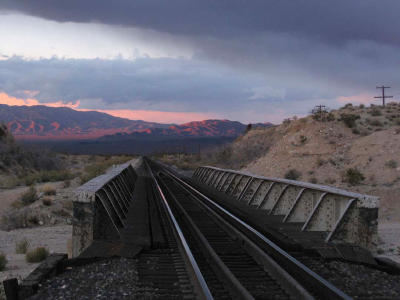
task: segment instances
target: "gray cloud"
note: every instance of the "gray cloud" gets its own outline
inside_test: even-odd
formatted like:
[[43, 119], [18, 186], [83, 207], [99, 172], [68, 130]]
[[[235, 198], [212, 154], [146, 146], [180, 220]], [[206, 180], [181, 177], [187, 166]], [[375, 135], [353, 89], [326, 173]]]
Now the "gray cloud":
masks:
[[[165, 33], [196, 50], [193, 60], [173, 59], [139, 59], [133, 62], [120, 60], [53, 60], [27, 61], [15, 58], [0, 62], [0, 88], [14, 94], [21, 90], [40, 90], [39, 98], [44, 101], [90, 99], [82, 103], [88, 106], [94, 103], [100, 108], [108, 108], [112, 105], [119, 108], [176, 110], [183, 111], [217, 111], [240, 118], [245, 110], [253, 115], [277, 111], [281, 108], [288, 113], [302, 114], [307, 112], [315, 101], [327, 104], [336, 97], [375, 92], [375, 85], [384, 83], [395, 86], [400, 82], [399, 67], [400, 29], [400, 2], [396, 0], [340, 0], [332, 1], [310, 0], [243, 0], [205, 1], [185, 0], [168, 1], [160, 0], [117, 1], [93, 0], [80, 1], [22, 0], [3, 0], [0, 4], [0, 11], [8, 12], [15, 11], [61, 22], [93, 22], [147, 29]], [[338, 104], [332, 101], [331, 108]]]
[[398, 15], [400, 4], [399, 0], [339, 0], [331, 1], [309, 0], [255, 0], [251, 1], [237, 0], [225, 0], [221, 1], [207, 0], [200, 1], [194, 0], [176, 0], [172, 1], [156, 0], [138, 0], [134, 1], [118, 0], [113, 1], [99, 0], [74, 0], [64, 1], [42, 0], [3, 0], [0, 4], [0, 9], [4, 11], [16, 11], [62, 22], [70, 21], [79, 22], [97, 22], [109, 24], [132, 26], [159, 31], [192, 36], [197, 35], [211, 36], [223, 38], [271, 31], [311, 36], [315, 39], [335, 44], [340, 44], [350, 40], [363, 39], [395, 45], [400, 45], [400, 37], [398, 33], [400, 22]]
[[288, 107], [294, 101], [300, 102], [312, 99], [331, 97], [334, 93], [323, 91], [315, 92], [306, 85], [288, 89], [284, 83], [280, 85], [276, 84], [269, 85], [264, 76], [247, 73], [205, 62], [193, 60], [162, 58], [144, 58], [133, 61], [126, 60], [78, 59], [63, 59], [25, 60], [18, 57], [14, 57], [7, 60], [0, 61], [0, 90], [17, 97], [28, 97], [24, 90], [39, 91], [35, 97], [42, 102], [49, 102], [60, 101], [67, 102], [81, 100], [81, 108], [100, 109], [140, 109], [190, 112], [194, 111], [203, 112], [215, 112], [228, 117], [232, 117], [244, 120], [243, 111], [252, 111], [267, 112], [283, 105]]

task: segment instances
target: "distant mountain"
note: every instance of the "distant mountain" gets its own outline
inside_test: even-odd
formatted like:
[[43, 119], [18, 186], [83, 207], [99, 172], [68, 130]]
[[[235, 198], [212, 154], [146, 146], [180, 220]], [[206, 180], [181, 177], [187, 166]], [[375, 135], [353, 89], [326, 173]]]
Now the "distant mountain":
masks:
[[[5, 123], [11, 132], [17, 139], [34, 140], [60, 140], [83, 139], [96, 139], [102, 141], [150, 140], [154, 141], [157, 140], [189, 138], [217, 138], [221, 137], [230, 138], [235, 138], [244, 132], [247, 126], [237, 121], [221, 120], [208, 120], [191, 122], [179, 125], [165, 124], [120, 118], [103, 113], [92, 111], [83, 112], [63, 107], [58, 108], [43, 106], [10, 106], [0, 104], [0, 123]], [[263, 124], [253, 124], [253, 126], [260, 126], [267, 127], [273, 125], [269, 123]]]
[[[228, 137], [233, 138], [238, 136], [244, 132], [247, 126], [237, 121], [223, 120], [205, 120], [203, 121], [196, 121], [187, 123], [180, 125], [173, 125], [166, 128], [150, 128], [142, 130], [138, 130], [130, 133], [119, 133], [111, 135], [107, 135], [98, 139], [102, 141], [115, 141], [138, 140], [148, 139], [152, 140], [165, 139], [194, 138], [205, 138]], [[273, 125], [270, 123], [258, 123], [252, 125], [255, 127], [269, 127]]]
[[10, 106], [0, 104], [0, 122], [5, 123], [16, 138], [33, 139], [91, 139], [106, 135], [113, 134], [120, 132], [129, 132], [151, 128], [165, 128], [171, 126], [171, 124], [163, 124], [138, 120], [131, 120], [112, 116], [107, 114], [94, 111], [83, 112], [63, 107], [56, 108], [44, 106]]

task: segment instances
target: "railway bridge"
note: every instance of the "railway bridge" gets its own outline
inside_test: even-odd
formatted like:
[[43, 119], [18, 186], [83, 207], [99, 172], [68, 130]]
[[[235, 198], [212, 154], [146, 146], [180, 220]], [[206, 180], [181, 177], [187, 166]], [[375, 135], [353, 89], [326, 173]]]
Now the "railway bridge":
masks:
[[[207, 166], [198, 168], [191, 177], [187, 177], [164, 165], [146, 158], [141, 158], [118, 166], [76, 189], [73, 207], [72, 259], [60, 254], [54, 254], [18, 285], [12, 282], [5, 283], [9, 299], [65, 299], [66, 289], [60, 282], [69, 282], [82, 299], [90, 299], [95, 296], [116, 299], [348, 299], [354, 297], [368, 299], [384, 298], [395, 299], [400, 295], [400, 288], [394, 284], [399, 280], [399, 269], [387, 262], [371, 255], [377, 243], [378, 198], [324, 186], [276, 178], [270, 178]], [[104, 290], [101, 295], [90, 285], [99, 286], [99, 278], [92, 282], [91, 275], [83, 282], [74, 279], [94, 267], [107, 269], [101, 272], [106, 281], [115, 280], [116, 284]], [[375, 287], [377, 277], [387, 286], [392, 284], [396, 287], [387, 291]], [[357, 285], [357, 275], [363, 276], [363, 284]], [[347, 277], [338, 272], [338, 267], [346, 270]]]

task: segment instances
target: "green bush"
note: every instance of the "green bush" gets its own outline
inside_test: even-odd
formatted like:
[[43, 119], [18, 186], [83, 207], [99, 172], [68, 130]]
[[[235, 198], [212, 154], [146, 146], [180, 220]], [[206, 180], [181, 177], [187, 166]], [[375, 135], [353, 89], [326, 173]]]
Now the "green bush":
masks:
[[47, 197], [44, 197], [42, 200], [42, 204], [45, 206], [51, 206], [52, 204], [52, 199]]
[[343, 113], [342, 115], [341, 113], [341, 120], [345, 123], [347, 127], [352, 128], [354, 128], [356, 125], [356, 120], [359, 119], [360, 119], [360, 117], [359, 115], [351, 114], [347, 114]]
[[285, 173], [284, 178], [292, 180], [298, 180], [301, 176], [302, 175], [301, 172], [300, 172], [295, 169], [291, 169]]
[[24, 205], [28, 205], [36, 201], [37, 199], [37, 193], [36, 189], [32, 186], [28, 189], [28, 191], [23, 194], [21, 198], [21, 200]]
[[378, 120], [372, 120], [370, 123], [370, 125], [374, 126], [378, 126], [379, 127], [383, 126], [382, 122]]
[[27, 252], [25, 257], [27, 262], [32, 263], [40, 262], [44, 260], [48, 257], [49, 253], [49, 251], [44, 247], [37, 247], [37, 248], [28, 252]]
[[16, 243], [15, 250], [17, 254], [26, 254], [27, 251], [29, 247], [29, 242], [25, 237], [24, 239]]
[[71, 179], [75, 176], [72, 174], [67, 170], [52, 170], [50, 171], [43, 171], [36, 173], [30, 174], [28, 175], [23, 178], [24, 184], [29, 185], [31, 185], [35, 183], [48, 182], [62, 181], [66, 180]]
[[371, 110], [371, 115], [374, 116], [381, 116], [382, 114], [381, 110], [379, 108], [375, 107]]
[[7, 263], [6, 255], [5, 254], [0, 252], [0, 271], [4, 271]]
[[345, 181], [352, 185], [356, 185], [362, 182], [365, 178], [365, 177], [358, 169], [354, 168], [348, 168], [345, 174]]
[[42, 188], [42, 192], [46, 195], [56, 195], [56, 190], [55, 188], [51, 186], [46, 184], [46, 186], [45, 184]]
[[387, 161], [385, 165], [390, 168], [397, 168], [398, 165], [397, 161], [393, 160], [388, 160], [390, 161]]
[[80, 175], [81, 183], [84, 183], [106, 172], [107, 169], [114, 165], [116, 165], [124, 163], [131, 159], [131, 157], [127, 156], [120, 156], [122, 157], [117, 157], [110, 159], [109, 158], [104, 160], [103, 162], [95, 163], [88, 165], [84, 168], [84, 173]]

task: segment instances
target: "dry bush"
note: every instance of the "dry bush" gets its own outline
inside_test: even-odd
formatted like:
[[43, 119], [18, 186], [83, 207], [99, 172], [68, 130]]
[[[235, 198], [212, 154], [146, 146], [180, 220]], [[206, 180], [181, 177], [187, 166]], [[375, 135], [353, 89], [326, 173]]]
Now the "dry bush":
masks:
[[382, 114], [382, 113], [380, 109], [381, 108], [375, 107], [370, 111], [370, 114], [373, 116], [381, 116]]
[[35, 187], [31, 186], [30, 187], [27, 192], [24, 193], [21, 197], [21, 201], [24, 205], [28, 205], [34, 202], [38, 199], [37, 195], [37, 191], [36, 191]]
[[370, 125], [374, 126], [378, 126], [379, 127], [383, 126], [382, 122], [378, 120], [372, 120], [371, 122], [370, 120]]
[[42, 204], [45, 206], [51, 206], [52, 204], [52, 199], [48, 197], [44, 197], [42, 200]]
[[29, 247], [29, 241], [25, 238], [16, 243], [15, 250], [17, 254], [26, 254], [27, 251]]
[[107, 169], [114, 165], [116, 165], [124, 163], [132, 159], [132, 157], [128, 156], [120, 156], [116, 157], [113, 157], [110, 159], [105, 160], [101, 162], [93, 163], [84, 167], [84, 174], [81, 174], [80, 178], [82, 184], [87, 182], [96, 177], [105, 173]]
[[9, 230], [28, 227], [28, 213], [26, 209], [22, 209], [18, 210], [13, 209], [8, 211], [4, 212], [1, 218], [0, 227], [3, 230], [9, 231]]
[[295, 169], [291, 169], [287, 171], [284, 176], [285, 179], [296, 180], [297, 180], [301, 177], [302, 173], [299, 171]]
[[44, 247], [38, 247], [28, 252], [27, 251], [25, 258], [27, 262], [31, 263], [35, 263], [40, 262], [44, 260], [48, 257], [49, 253], [48, 249], [47, 249]]
[[46, 195], [56, 195], [56, 189], [50, 185], [47, 184], [42, 187], [42, 192]]
[[392, 168], [397, 168], [398, 164], [397, 161], [396, 161], [392, 159], [392, 160], [387, 161], [385, 164], [387, 167]]
[[[20, 209], [11, 209], [4, 212], [1, 217], [0, 222], [0, 229], [8, 231], [14, 229], [25, 228], [38, 225], [40, 220], [38, 215], [37, 215], [28, 207], [24, 207]], [[40, 217], [41, 218], [45, 217], [42, 214]]]
[[360, 119], [360, 115], [350, 114], [348, 114], [344, 113], [340, 115], [341, 119], [339, 119], [345, 123], [347, 127], [352, 128], [354, 128], [356, 125], [356, 120]]
[[48, 182], [64, 181], [65, 180], [71, 179], [75, 176], [72, 174], [67, 170], [52, 170], [48, 171], [42, 171], [35, 173], [30, 174], [20, 179], [26, 185], [31, 185], [35, 183]]
[[344, 177], [344, 181], [347, 182], [352, 185], [357, 185], [361, 183], [365, 178], [365, 177], [358, 169], [354, 168], [351, 168], [347, 169]]

